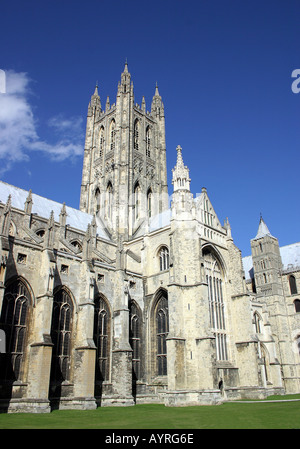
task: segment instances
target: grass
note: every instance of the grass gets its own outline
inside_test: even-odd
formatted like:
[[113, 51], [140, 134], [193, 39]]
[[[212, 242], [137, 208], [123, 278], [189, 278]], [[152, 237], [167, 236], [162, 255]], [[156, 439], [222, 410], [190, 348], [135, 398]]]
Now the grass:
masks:
[[[0, 414], [0, 429], [178, 429], [300, 429], [300, 401], [288, 402], [276, 402], [254, 401], [250, 403], [238, 403], [232, 402], [214, 406], [202, 406], [173, 408], [155, 404], [139, 405], [131, 407], [105, 407], [90, 411], [68, 410], [56, 410], [49, 414], [29, 414], [25, 413], [15, 414]], [[290, 395], [292, 399], [300, 398], [300, 395]], [[271, 399], [284, 399], [281, 397]]]

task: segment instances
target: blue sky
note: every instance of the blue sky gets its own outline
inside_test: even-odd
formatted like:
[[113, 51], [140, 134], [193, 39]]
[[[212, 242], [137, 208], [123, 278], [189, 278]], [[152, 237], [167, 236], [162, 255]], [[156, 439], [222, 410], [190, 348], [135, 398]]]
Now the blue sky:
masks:
[[299, 234], [300, 213], [299, 188], [300, 95], [292, 91], [292, 72], [300, 67], [300, 0], [290, 0], [210, 0], [110, 1], [44, 0], [11, 0], [1, 3], [0, 30], [0, 67], [6, 74], [7, 85], [6, 94], [0, 94], [0, 171], [2, 180], [35, 193], [77, 208], [79, 201], [87, 106], [97, 81], [102, 104], [110, 97], [111, 103], [115, 102], [117, 87], [126, 57], [134, 85], [135, 101], [140, 104], [144, 94], [149, 110], [157, 81], [165, 107], [167, 155], [169, 175], [169, 193], [172, 193], [171, 172], [176, 160], [176, 145], [182, 145], [184, 163], [190, 168], [191, 189], [195, 195], [205, 186], [221, 223], [228, 216], [235, 242], [245, 256], [250, 254], [250, 239], [255, 237], [261, 213], [272, 234], [278, 238], [281, 246], [300, 241]]

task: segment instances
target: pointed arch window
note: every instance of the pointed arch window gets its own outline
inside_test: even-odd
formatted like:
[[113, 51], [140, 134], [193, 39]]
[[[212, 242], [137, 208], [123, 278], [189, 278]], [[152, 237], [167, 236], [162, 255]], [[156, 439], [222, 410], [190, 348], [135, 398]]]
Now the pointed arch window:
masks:
[[150, 188], [147, 193], [147, 212], [149, 219], [152, 215], [152, 191]]
[[64, 288], [60, 288], [54, 295], [51, 329], [51, 337], [53, 344], [51, 375], [51, 382], [62, 382], [70, 379], [71, 351], [71, 338], [73, 315], [73, 303], [70, 294]]
[[100, 210], [100, 198], [101, 198], [100, 194], [100, 190], [101, 189], [97, 188], [95, 194], [96, 211], [96, 214], [99, 214]]
[[139, 150], [139, 120], [135, 120], [134, 127], [134, 148], [135, 150]]
[[8, 284], [5, 289], [0, 320], [0, 328], [5, 332], [6, 342], [6, 354], [1, 354], [0, 369], [0, 378], [4, 380], [20, 380], [22, 371], [21, 370], [24, 357], [24, 352], [28, 323], [29, 310], [32, 302], [30, 293], [24, 282], [20, 278]]
[[300, 334], [296, 337], [296, 341], [299, 355], [300, 357]]
[[300, 300], [298, 299], [297, 298], [294, 302], [295, 310], [296, 313], [300, 313]]
[[140, 201], [141, 191], [139, 183], [136, 183], [134, 190], [134, 216], [135, 220], [138, 220], [140, 217]]
[[261, 333], [261, 320], [257, 312], [255, 312], [254, 315], [254, 321], [255, 329], [256, 333]]
[[157, 373], [158, 376], [162, 376], [167, 375], [167, 346], [166, 339], [168, 334], [169, 328], [168, 303], [168, 299], [164, 293], [163, 295], [159, 300], [156, 306], [155, 311], [156, 338], [156, 351]]
[[297, 294], [297, 290], [296, 279], [294, 275], [290, 275], [289, 278], [289, 283], [290, 291], [291, 295], [296, 294]]
[[96, 384], [109, 379], [109, 365], [110, 343], [110, 314], [108, 305], [106, 301], [102, 296], [98, 296], [95, 300], [94, 317], [94, 340], [96, 347], [96, 365], [95, 380]]
[[115, 121], [113, 118], [110, 125], [110, 150], [114, 151], [115, 149], [115, 140], [116, 134], [115, 125]]
[[227, 339], [227, 335], [225, 315], [225, 309], [223, 287], [223, 273], [219, 262], [215, 255], [208, 248], [203, 251], [206, 278], [208, 289], [209, 310], [210, 316], [210, 325], [216, 340], [216, 356], [217, 360], [228, 360]]
[[112, 209], [113, 193], [112, 186], [110, 182], [109, 182], [107, 186], [106, 192], [105, 205], [105, 213], [107, 218], [111, 220], [112, 218]]
[[160, 271], [168, 270], [169, 268], [169, 251], [167, 247], [165, 246], [164, 246], [160, 249], [159, 253], [160, 269]]
[[151, 157], [151, 131], [149, 125], [146, 130], [146, 155], [147, 157]]
[[132, 348], [133, 352], [132, 357], [132, 365], [134, 380], [139, 380], [141, 377], [141, 328], [142, 326], [140, 308], [134, 303], [136, 302], [131, 301], [130, 306], [130, 344]]

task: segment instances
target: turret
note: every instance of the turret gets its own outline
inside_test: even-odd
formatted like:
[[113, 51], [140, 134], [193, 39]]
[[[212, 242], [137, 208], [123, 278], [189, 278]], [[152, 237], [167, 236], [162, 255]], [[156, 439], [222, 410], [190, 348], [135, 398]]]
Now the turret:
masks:
[[282, 289], [279, 275], [282, 267], [282, 263], [279, 248], [278, 240], [273, 236], [271, 234], [267, 226], [262, 217], [260, 219], [258, 230], [255, 238], [251, 240], [251, 247], [256, 289], [258, 294], [266, 296], [267, 295], [282, 293]]
[[175, 167], [172, 171], [173, 175], [172, 184], [173, 184], [174, 192], [178, 191], [179, 190], [186, 190], [190, 191], [190, 184], [189, 171], [188, 167], [184, 165], [182, 155], [182, 150], [181, 146], [177, 146], [177, 162]]
[[177, 146], [177, 159], [176, 166], [172, 169], [173, 177], [172, 182], [174, 191], [172, 197], [172, 214], [173, 218], [177, 217], [188, 219], [186, 218], [191, 218], [191, 214], [193, 213], [194, 209], [193, 195], [190, 191], [190, 182], [189, 171], [188, 167], [184, 165], [182, 154], [182, 148], [179, 146]]

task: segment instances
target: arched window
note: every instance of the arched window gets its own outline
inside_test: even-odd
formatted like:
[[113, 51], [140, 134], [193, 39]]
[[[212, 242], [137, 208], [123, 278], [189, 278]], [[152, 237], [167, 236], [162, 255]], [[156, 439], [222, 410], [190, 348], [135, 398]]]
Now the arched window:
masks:
[[300, 336], [299, 334], [296, 338], [297, 345], [299, 356], [300, 354]]
[[142, 325], [141, 318], [141, 314], [139, 309], [135, 302], [131, 301], [130, 306], [130, 344], [132, 348], [133, 352], [132, 357], [132, 365], [134, 380], [139, 380], [141, 377], [141, 359], [140, 361], [141, 353], [141, 329]]
[[209, 309], [210, 315], [210, 325], [213, 333], [216, 339], [216, 354], [217, 360], [228, 360], [227, 341], [227, 336], [225, 318], [225, 310], [223, 286], [223, 278], [224, 278], [220, 263], [215, 255], [209, 248], [205, 248], [203, 252], [206, 277], [208, 288]]
[[96, 347], [96, 370], [95, 375], [96, 389], [97, 391], [97, 385], [101, 384], [103, 380], [104, 381], [109, 379], [109, 365], [110, 343], [110, 315], [109, 308], [106, 301], [102, 296], [98, 296], [95, 300], [94, 317], [94, 340]]
[[134, 217], [136, 221], [140, 216], [140, 193], [141, 195], [139, 183], [136, 183], [134, 190]]
[[296, 313], [300, 313], [300, 300], [298, 299], [297, 298], [294, 302], [295, 307], [295, 311]]
[[297, 288], [295, 276], [291, 275], [290, 274], [289, 279], [290, 292], [293, 296], [293, 294], [297, 294]]
[[254, 314], [254, 321], [255, 329], [256, 333], [261, 333], [261, 321], [260, 317], [256, 311]]
[[96, 214], [99, 214], [100, 210], [100, 201], [101, 197], [100, 194], [100, 190], [101, 189], [97, 188], [95, 194], [96, 210]]
[[107, 186], [106, 192], [105, 205], [105, 214], [107, 218], [111, 220], [112, 218], [112, 186], [110, 182], [109, 182]]
[[169, 329], [168, 306], [168, 301], [166, 293], [162, 293], [160, 299], [159, 299], [155, 308], [155, 318], [156, 340], [156, 357], [157, 375], [160, 376], [167, 375], [167, 347], [166, 340], [168, 333]]
[[164, 246], [160, 249], [159, 253], [160, 267], [160, 271], [168, 270], [169, 268], [169, 251], [167, 247], [165, 246]]
[[146, 156], [149, 157], [151, 156], [151, 133], [149, 125], [146, 130]]
[[111, 122], [110, 127], [110, 150], [114, 151], [115, 149], [115, 136], [116, 132], [115, 127], [115, 122], [114, 118]]
[[152, 191], [150, 188], [147, 193], [147, 209], [148, 217], [150, 218], [152, 214]]
[[137, 120], [135, 120], [134, 127], [134, 148], [135, 150], [139, 150], [139, 121]]
[[105, 128], [101, 127], [99, 135], [99, 157], [102, 158], [104, 149], [104, 129]]
[[69, 380], [70, 376], [71, 348], [71, 338], [73, 315], [73, 303], [69, 293], [62, 287], [54, 294], [52, 318], [51, 331], [51, 337], [53, 345], [51, 375], [51, 382], [60, 382]]
[[82, 244], [77, 240], [73, 240], [70, 242], [72, 246], [76, 248], [78, 251], [82, 251]]
[[21, 378], [21, 370], [24, 357], [24, 352], [28, 322], [28, 313], [32, 302], [30, 293], [24, 282], [19, 279], [17, 279], [6, 286], [4, 295], [0, 320], [0, 328], [5, 332], [6, 342], [6, 353], [1, 355], [0, 368], [0, 378], [4, 380], [17, 380]]

